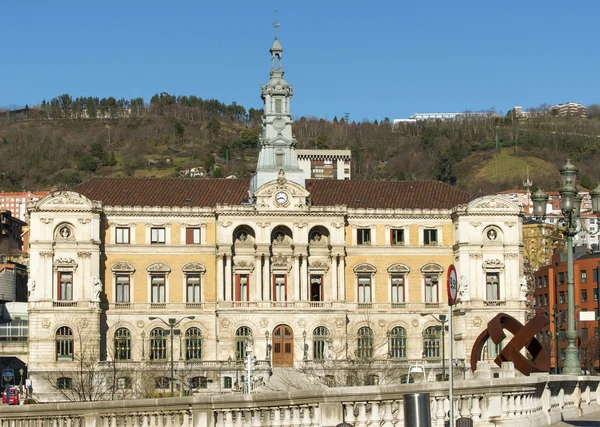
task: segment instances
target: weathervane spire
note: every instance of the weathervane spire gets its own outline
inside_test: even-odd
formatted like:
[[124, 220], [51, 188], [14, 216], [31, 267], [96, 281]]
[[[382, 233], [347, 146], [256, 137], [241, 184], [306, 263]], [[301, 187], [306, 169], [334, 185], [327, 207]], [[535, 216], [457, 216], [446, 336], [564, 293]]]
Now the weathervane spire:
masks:
[[274, 33], [274, 37], [277, 41], [278, 37], [278, 29], [280, 26], [280, 24], [277, 18], [277, 10], [275, 10], [275, 19], [273, 22]]

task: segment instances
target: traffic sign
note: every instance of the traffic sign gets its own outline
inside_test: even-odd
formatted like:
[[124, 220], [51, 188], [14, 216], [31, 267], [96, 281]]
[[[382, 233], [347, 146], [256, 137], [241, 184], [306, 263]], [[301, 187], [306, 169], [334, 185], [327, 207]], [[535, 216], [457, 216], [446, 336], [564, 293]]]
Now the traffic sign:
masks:
[[448, 305], [453, 306], [456, 302], [458, 291], [458, 283], [456, 270], [453, 264], [450, 264], [447, 271], [447, 283], [448, 301]]

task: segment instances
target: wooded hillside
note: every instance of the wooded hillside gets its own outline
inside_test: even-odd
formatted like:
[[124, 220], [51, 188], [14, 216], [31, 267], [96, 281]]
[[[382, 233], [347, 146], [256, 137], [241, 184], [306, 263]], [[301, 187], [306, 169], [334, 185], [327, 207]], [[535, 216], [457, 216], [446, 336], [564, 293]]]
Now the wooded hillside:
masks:
[[[255, 170], [261, 111], [194, 97], [177, 97], [163, 93], [152, 98], [148, 106], [138, 98], [129, 101], [88, 97], [73, 99], [67, 94], [42, 103], [40, 107], [0, 113], [0, 191], [69, 187], [95, 176], [182, 176], [182, 172], [194, 168], [205, 175], [249, 177]], [[423, 121], [392, 126], [388, 119], [379, 122], [346, 123], [343, 119], [330, 121], [302, 118], [295, 121], [294, 130], [299, 148], [350, 149], [353, 155], [353, 179], [439, 180], [456, 185], [470, 192], [489, 192], [522, 187], [527, 168], [535, 186], [540, 185], [547, 189], [557, 188], [558, 170], [568, 155], [579, 168], [581, 185], [588, 188], [600, 181], [600, 114], [587, 119], [570, 117], [558, 118], [541, 114], [531, 119], [493, 118], [450, 121]]]

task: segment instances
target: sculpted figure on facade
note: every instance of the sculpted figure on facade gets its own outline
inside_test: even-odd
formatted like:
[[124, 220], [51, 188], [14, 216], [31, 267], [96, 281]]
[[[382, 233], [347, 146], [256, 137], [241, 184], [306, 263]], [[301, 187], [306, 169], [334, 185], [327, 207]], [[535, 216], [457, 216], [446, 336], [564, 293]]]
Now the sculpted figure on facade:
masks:
[[94, 288], [94, 300], [96, 301], [100, 301], [101, 294], [103, 289], [103, 284], [98, 275], [97, 275], [93, 277], [92, 281]]

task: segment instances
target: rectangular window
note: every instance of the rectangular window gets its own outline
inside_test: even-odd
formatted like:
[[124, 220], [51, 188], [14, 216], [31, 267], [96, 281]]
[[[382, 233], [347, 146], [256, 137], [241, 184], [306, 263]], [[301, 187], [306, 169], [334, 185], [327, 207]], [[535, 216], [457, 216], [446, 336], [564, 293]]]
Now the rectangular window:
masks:
[[537, 280], [538, 289], [541, 289], [543, 287], [542, 278], [541, 276], [536, 278]]
[[358, 274], [358, 303], [371, 303], [371, 274]]
[[488, 339], [487, 344], [487, 357], [491, 359], [495, 359], [498, 355], [502, 349], [502, 343], [496, 344], [490, 339]]
[[593, 269], [592, 275], [593, 277], [592, 276], [593, 280], [593, 283], [598, 283], [598, 269]]
[[596, 288], [593, 289], [594, 302], [597, 302], [598, 300], [598, 289]]
[[494, 301], [499, 300], [499, 272], [486, 272], [486, 300], [490, 301]]
[[559, 304], [564, 304], [565, 300], [565, 294], [562, 290], [560, 293], [559, 291], [559, 296], [558, 300]]
[[432, 303], [438, 302], [438, 279], [439, 281], [438, 275], [425, 275], [424, 279], [425, 281], [425, 302], [434, 302]]
[[544, 276], [543, 280], [544, 282], [544, 288], [548, 288], [548, 276], [546, 276], [548, 275]]
[[116, 302], [130, 302], [130, 275], [116, 275]]
[[548, 306], [548, 294], [544, 294], [544, 306]]
[[371, 241], [370, 237], [371, 231], [369, 228], [360, 228], [358, 229], [357, 230], [357, 244], [360, 245], [370, 245]]
[[286, 279], [286, 275], [282, 274], [273, 274], [273, 301], [277, 301], [282, 302], [287, 300]]
[[165, 297], [165, 275], [151, 275], [151, 291], [152, 303], [162, 303], [166, 302]]
[[581, 270], [580, 273], [580, 283], [586, 283], [587, 281], [587, 270]]
[[424, 245], [436, 245], [438, 244], [437, 233], [437, 229], [425, 229], [424, 232]]
[[275, 99], [275, 113], [280, 114], [282, 113], [282, 100], [280, 99]]
[[236, 284], [235, 301], [243, 302], [247, 302], [249, 299], [249, 285], [248, 281], [249, 279], [249, 275], [236, 275]]
[[200, 275], [187, 274], [186, 277], [187, 303], [197, 303], [201, 301], [200, 294], [201, 296], [200, 290], [201, 292], [200, 285], [201, 287], [200, 280]]
[[191, 244], [200, 244], [200, 228], [186, 228], [186, 244], [190, 245]]
[[404, 286], [405, 276], [402, 274], [391, 274], [391, 293], [392, 303], [404, 303]]
[[165, 228], [152, 228], [151, 231], [151, 244], [165, 244]]
[[391, 245], [395, 246], [398, 245], [404, 245], [404, 230], [402, 229], [392, 229], [391, 232]]
[[589, 337], [589, 333], [588, 328], [582, 328], [581, 333], [581, 340], [583, 341], [587, 341]]
[[283, 166], [284, 162], [284, 153], [276, 153], [276, 166]]
[[563, 272], [559, 272], [558, 275], [558, 285], [564, 285], [565, 283], [565, 273]]
[[315, 302], [322, 301], [322, 289], [323, 275], [310, 275], [310, 300]]
[[72, 301], [73, 297], [72, 293], [73, 287], [73, 272], [59, 272], [58, 275], [59, 284], [58, 293], [58, 300]]
[[583, 303], [587, 302], [587, 291], [586, 289], [582, 289], [580, 299], [581, 297], [581, 302]]
[[130, 242], [130, 229], [127, 227], [116, 227], [115, 231], [116, 233], [116, 244], [129, 244]]

